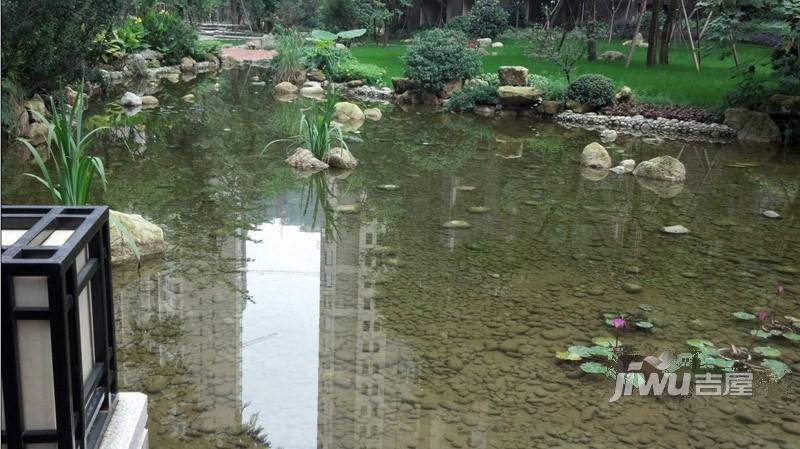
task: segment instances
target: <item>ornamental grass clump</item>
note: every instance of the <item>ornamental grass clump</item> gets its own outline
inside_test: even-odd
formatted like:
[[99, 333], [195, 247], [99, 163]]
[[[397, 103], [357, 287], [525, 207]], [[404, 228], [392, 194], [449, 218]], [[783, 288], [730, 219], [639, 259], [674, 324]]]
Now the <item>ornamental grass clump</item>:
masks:
[[343, 133], [340, 127], [332, 121], [338, 99], [332, 92], [328, 92], [324, 102], [315, 102], [308, 108], [301, 111], [297, 134], [288, 138], [273, 140], [266, 145], [263, 151], [267, 150], [271, 145], [282, 142], [288, 142], [311, 151], [315, 158], [322, 160], [332, 147], [337, 146], [348, 149]]
[[305, 76], [304, 72], [305, 66], [305, 53], [306, 41], [295, 29], [290, 29], [276, 37], [276, 49], [278, 53], [272, 61], [273, 75], [274, 82], [280, 82], [287, 81], [296, 84], [302, 82]]

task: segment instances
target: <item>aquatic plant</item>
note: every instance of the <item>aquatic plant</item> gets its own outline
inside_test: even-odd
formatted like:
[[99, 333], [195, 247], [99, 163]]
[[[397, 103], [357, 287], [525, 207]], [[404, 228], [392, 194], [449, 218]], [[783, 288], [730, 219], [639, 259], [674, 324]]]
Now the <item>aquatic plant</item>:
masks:
[[266, 145], [262, 153], [266, 151], [271, 145], [281, 142], [289, 142], [310, 150], [316, 158], [322, 159], [334, 145], [348, 149], [345, 137], [339, 125], [333, 123], [333, 116], [337, 98], [330, 89], [323, 102], [313, 102], [309, 108], [301, 110], [298, 134], [287, 138], [274, 140]]
[[625, 327], [626, 325], [625, 319], [621, 316], [612, 319], [612, 326], [616, 329], [621, 329]]
[[304, 71], [304, 50], [306, 46], [306, 42], [297, 30], [289, 29], [276, 37], [276, 49], [278, 53], [272, 62], [271, 66], [273, 70], [273, 80], [277, 82], [288, 81], [292, 83], [300, 83], [305, 76]]

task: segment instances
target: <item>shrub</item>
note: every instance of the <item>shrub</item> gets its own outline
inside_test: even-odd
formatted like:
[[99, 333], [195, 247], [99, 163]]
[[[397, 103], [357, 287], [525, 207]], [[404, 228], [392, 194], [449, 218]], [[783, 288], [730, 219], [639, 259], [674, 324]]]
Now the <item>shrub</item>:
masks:
[[334, 74], [334, 81], [341, 82], [355, 80], [361, 80], [368, 85], [379, 85], [383, 83], [386, 73], [384, 69], [376, 65], [363, 63], [354, 58], [349, 58], [340, 61]]
[[545, 100], [558, 101], [565, 101], [567, 98], [567, 92], [568, 86], [563, 80], [553, 80], [541, 75], [531, 74], [528, 77], [528, 85], [540, 89], [543, 93], [543, 97]]
[[444, 110], [458, 112], [473, 110], [476, 105], [494, 105], [497, 97], [497, 87], [490, 85], [486, 86], [480, 85], [475, 85], [464, 88], [454, 93], [444, 105]]
[[289, 29], [276, 37], [276, 49], [278, 53], [273, 60], [271, 67], [273, 71], [273, 77], [276, 82], [288, 81], [294, 83], [301, 81], [304, 64], [305, 46], [306, 42], [300, 34], [295, 29]]
[[466, 32], [470, 37], [479, 38], [495, 38], [508, 28], [508, 12], [500, 4], [499, 0], [478, 0], [473, 6], [469, 13], [469, 18], [466, 22]]
[[499, 75], [495, 72], [488, 72], [484, 73], [481, 73], [477, 75], [472, 77], [472, 78], [480, 80], [485, 81], [490, 85], [496, 88], [500, 86]]
[[220, 57], [221, 53], [221, 44], [219, 41], [207, 40], [197, 40], [192, 47], [190, 52], [192, 57], [196, 60], [206, 60], [209, 54]]
[[587, 74], [579, 77], [568, 86], [567, 93], [568, 98], [583, 104], [587, 104], [596, 107], [602, 107], [611, 103], [615, 92], [615, 87], [613, 81], [608, 77], [598, 74]]
[[318, 69], [324, 71], [328, 71], [329, 65], [335, 65], [346, 60], [353, 59], [351, 52], [348, 48], [337, 48], [332, 44], [330, 45], [322, 43], [314, 45], [305, 46], [303, 50], [303, 62], [310, 70]]
[[471, 25], [470, 23], [471, 15], [458, 15], [450, 18], [446, 24], [446, 28], [449, 29], [462, 32], [469, 35]]
[[525, 55], [531, 58], [548, 60], [558, 66], [560, 71], [565, 77], [568, 83], [571, 81], [571, 75], [584, 55], [586, 47], [585, 38], [579, 30], [575, 29], [568, 31], [556, 28], [546, 29], [541, 26], [533, 26], [508, 35], [513, 35], [519, 40], [525, 43]]
[[142, 22], [145, 32], [145, 41], [151, 48], [163, 53], [165, 63], [171, 64], [178, 63], [181, 58], [190, 54], [197, 40], [197, 34], [193, 27], [178, 16], [166, 10], [149, 10], [142, 18]]
[[104, 62], [123, 58], [127, 55], [148, 46], [142, 41], [145, 33], [141, 18], [137, 17], [131, 17], [126, 20], [118, 27], [112, 30], [111, 34], [103, 32], [96, 37], [95, 42], [102, 46], [103, 53], [101, 57]]
[[408, 77], [418, 82], [424, 89], [434, 92], [439, 92], [447, 81], [467, 78], [480, 73], [481, 65], [480, 55], [474, 50], [467, 48], [465, 39], [462, 33], [449, 30], [434, 29], [418, 34], [408, 49], [404, 59], [406, 65], [405, 72]]

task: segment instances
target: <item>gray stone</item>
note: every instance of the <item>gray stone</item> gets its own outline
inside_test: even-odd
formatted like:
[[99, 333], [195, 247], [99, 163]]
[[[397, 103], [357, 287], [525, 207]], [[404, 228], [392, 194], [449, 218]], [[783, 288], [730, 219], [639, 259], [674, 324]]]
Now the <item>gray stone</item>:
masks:
[[442, 227], [450, 229], [465, 229], [471, 227], [471, 225], [467, 222], [463, 220], [452, 220], [443, 224]]
[[738, 139], [743, 141], [747, 141], [769, 143], [779, 143], [782, 139], [781, 131], [768, 114], [762, 112], [754, 111], [742, 108], [730, 108], [725, 111], [725, 118], [724, 123], [735, 131]]
[[781, 215], [777, 212], [773, 210], [765, 210], [761, 213], [764, 217], [768, 218], [775, 219], [780, 219]]
[[498, 77], [501, 85], [506, 86], [527, 86], [528, 74], [528, 68], [521, 66], [501, 66], [498, 70]]
[[602, 142], [607, 144], [616, 141], [616, 140], [618, 136], [616, 131], [609, 129], [605, 129], [601, 131], [600, 136]]
[[187, 56], [182, 58], [180, 64], [180, 70], [183, 72], [193, 72], [195, 71], [195, 67], [196, 61], [192, 58]]
[[348, 102], [339, 102], [335, 104], [334, 109], [333, 119], [340, 122], [363, 122], [365, 119], [365, 114], [356, 104]]
[[637, 284], [633, 283], [624, 283], [622, 287], [625, 292], [630, 294], [634, 294], [639, 293], [643, 290], [641, 286]]
[[417, 84], [415, 81], [408, 78], [392, 78], [392, 86], [394, 91], [396, 95], [400, 95], [408, 91], [417, 89]]
[[542, 91], [533, 87], [523, 86], [499, 86], [497, 93], [499, 103], [505, 106], [532, 106], [538, 104], [541, 100], [543, 94]]
[[626, 56], [622, 52], [610, 50], [602, 53], [598, 55], [599, 59], [606, 61], [621, 61], [626, 59]]
[[[127, 236], [131, 236], [141, 259], [163, 254], [166, 248], [163, 230], [157, 225], [148, 221], [140, 215], [134, 214], [128, 214], [112, 210], [110, 210], [110, 240], [112, 264], [120, 264], [137, 261], [133, 248], [129, 247]], [[121, 231], [120, 226], [124, 227]]]
[[121, 97], [120, 104], [124, 107], [137, 107], [142, 105], [142, 99], [137, 95], [131, 92], [127, 92]]
[[673, 225], [669, 226], [666, 226], [662, 228], [662, 232], [669, 234], [673, 234], [677, 235], [684, 234], [688, 234], [690, 231], [685, 227], [681, 225]]
[[323, 161], [333, 168], [346, 169], [348, 170], [356, 168], [358, 161], [346, 148], [335, 147], [330, 149], [323, 159]]
[[310, 150], [302, 148], [298, 148], [293, 154], [286, 159], [286, 162], [292, 167], [299, 170], [308, 170], [315, 171], [328, 168], [328, 164], [316, 158]]
[[380, 109], [376, 108], [368, 108], [363, 111], [364, 116], [368, 120], [375, 121], [379, 121], [382, 117], [382, 113]]
[[611, 167], [612, 163], [611, 157], [603, 146], [596, 142], [592, 142], [583, 149], [580, 160], [582, 166], [597, 169], [608, 169]]
[[686, 171], [683, 163], [671, 156], [660, 156], [640, 163], [634, 170], [633, 173], [635, 176], [665, 181], [676, 182], [683, 182], [686, 178]]
[[296, 94], [299, 90], [297, 86], [287, 81], [284, 81], [274, 86], [274, 90], [277, 95], [285, 95]]

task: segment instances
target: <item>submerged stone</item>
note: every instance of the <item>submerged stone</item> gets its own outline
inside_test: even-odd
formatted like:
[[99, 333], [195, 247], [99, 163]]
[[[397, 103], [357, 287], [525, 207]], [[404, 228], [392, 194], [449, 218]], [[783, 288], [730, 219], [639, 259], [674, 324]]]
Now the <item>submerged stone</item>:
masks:
[[481, 206], [472, 206], [467, 208], [467, 211], [474, 214], [482, 214], [491, 211], [491, 209], [487, 207]]
[[663, 233], [679, 235], [682, 234], [688, 234], [690, 231], [685, 227], [681, 225], [674, 225], [670, 226], [666, 226], [661, 229]]
[[335, 211], [339, 213], [348, 214], [355, 214], [360, 212], [362, 207], [358, 204], [353, 204], [351, 205], [339, 205], [334, 208]]
[[450, 229], [465, 229], [471, 227], [471, 226], [467, 221], [461, 220], [452, 220], [443, 224], [442, 227]]
[[639, 293], [643, 290], [641, 286], [637, 284], [633, 283], [624, 283], [622, 288], [626, 293], [633, 294]]
[[777, 212], [773, 210], [765, 210], [761, 213], [764, 217], [768, 218], [775, 219], [780, 219], [781, 215]]
[[376, 187], [378, 190], [389, 191], [395, 191], [400, 189], [401, 188], [397, 185], [393, 184], [382, 184], [384, 185], [379, 185]]

